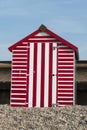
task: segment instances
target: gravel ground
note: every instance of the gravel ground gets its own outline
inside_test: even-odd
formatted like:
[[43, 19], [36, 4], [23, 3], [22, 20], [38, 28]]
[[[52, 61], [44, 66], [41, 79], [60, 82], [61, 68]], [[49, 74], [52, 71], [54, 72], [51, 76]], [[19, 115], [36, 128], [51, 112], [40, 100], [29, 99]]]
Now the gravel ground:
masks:
[[0, 105], [0, 130], [87, 130], [87, 106], [69, 106], [61, 107], [43, 108], [27, 108], [11, 107], [7, 105]]

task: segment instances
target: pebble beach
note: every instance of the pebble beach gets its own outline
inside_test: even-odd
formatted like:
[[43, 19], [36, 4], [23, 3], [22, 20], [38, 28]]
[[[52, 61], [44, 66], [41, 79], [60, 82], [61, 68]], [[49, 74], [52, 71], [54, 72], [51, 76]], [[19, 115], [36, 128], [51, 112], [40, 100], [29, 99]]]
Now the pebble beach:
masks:
[[11, 107], [8, 105], [0, 105], [0, 130], [87, 130], [87, 106], [68, 106], [60, 107], [42, 108], [31, 108], [15, 107]]

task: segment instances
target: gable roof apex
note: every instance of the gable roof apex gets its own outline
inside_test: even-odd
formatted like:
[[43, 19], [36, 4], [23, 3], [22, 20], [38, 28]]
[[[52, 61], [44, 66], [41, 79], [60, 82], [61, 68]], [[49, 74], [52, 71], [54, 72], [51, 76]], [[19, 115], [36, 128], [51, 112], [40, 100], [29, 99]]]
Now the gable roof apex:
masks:
[[39, 28], [40, 31], [45, 32], [45, 31], [47, 27], [45, 25], [41, 24], [41, 26]]

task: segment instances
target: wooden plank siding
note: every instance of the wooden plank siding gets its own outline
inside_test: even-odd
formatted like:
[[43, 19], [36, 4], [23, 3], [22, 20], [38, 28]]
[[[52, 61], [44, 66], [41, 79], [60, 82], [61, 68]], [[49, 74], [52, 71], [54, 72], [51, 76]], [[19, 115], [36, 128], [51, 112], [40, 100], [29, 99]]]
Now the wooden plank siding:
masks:
[[[74, 69], [74, 54], [73, 50], [69, 48], [63, 44], [56, 43], [52, 43], [52, 40], [51, 43], [33, 43], [27, 44], [29, 43], [24, 44], [24, 49], [23, 46], [18, 46], [17, 49], [13, 50], [12, 70], [11, 97], [11, 101], [10, 101], [12, 106], [15, 106], [19, 104], [21, 106], [28, 106], [32, 107], [36, 106], [41, 107], [47, 106], [51, 107], [53, 103], [59, 106], [64, 105], [67, 103], [70, 105], [74, 104], [73, 101], [73, 95]], [[59, 47], [55, 49], [57, 50], [53, 50], [53, 47]], [[52, 74], [56, 75], [56, 78], [51, 76], [53, 75]], [[54, 51], [56, 51], [55, 55], [53, 56]], [[63, 56], [64, 54], [64, 59], [62, 56], [61, 58], [61, 54]], [[39, 85], [39, 80], [41, 83], [41, 85]], [[39, 65], [39, 68], [37, 68], [37, 65]], [[39, 75], [41, 75], [41, 80], [39, 76]], [[54, 96], [52, 98], [52, 95], [56, 95]], [[37, 48], [38, 50], [38, 55], [37, 52]], [[31, 50], [33, 49], [33, 53]], [[70, 56], [68, 59], [68, 55]], [[57, 84], [57, 88], [56, 90], [56, 86]], [[29, 66], [29, 71], [28, 69]], [[49, 52], [50, 50], [50, 54]], [[40, 56], [41, 54], [41, 58]], [[39, 61], [38, 59], [39, 57]], [[54, 66], [53, 64], [54, 62]], [[70, 62], [70, 66], [69, 64]]]
[[27, 70], [28, 66], [27, 68], [28, 64], [28, 43], [23, 44], [23, 42], [21, 46], [18, 46], [13, 50], [12, 55], [12, 74], [11, 91], [10, 102], [11, 106], [23, 106], [27, 107], [28, 105], [27, 99], [28, 97], [28, 81], [27, 77], [28, 69]]
[[58, 73], [57, 80], [57, 102], [58, 106], [62, 106], [67, 104], [72, 105], [76, 104], [75, 103], [74, 99], [75, 97], [74, 93], [75, 85], [75, 81], [74, 83], [75, 77], [74, 79], [75, 71], [75, 66], [74, 61], [75, 63], [74, 51], [68, 47], [63, 44], [61, 44], [58, 46], [57, 53], [58, 56], [57, 59], [58, 57], [57, 62], [57, 75]]

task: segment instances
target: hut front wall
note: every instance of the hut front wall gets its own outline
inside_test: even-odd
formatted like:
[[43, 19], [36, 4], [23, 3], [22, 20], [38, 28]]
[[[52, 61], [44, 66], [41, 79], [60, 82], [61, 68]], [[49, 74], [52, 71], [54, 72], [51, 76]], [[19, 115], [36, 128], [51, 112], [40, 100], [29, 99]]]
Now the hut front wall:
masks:
[[58, 41], [52, 37], [47, 34], [42, 32], [35, 36], [35, 37], [28, 39], [28, 42], [23, 42], [18, 46], [15, 47], [12, 52], [13, 53], [12, 64], [12, 74], [11, 91], [11, 95], [10, 102], [11, 106], [16, 106], [35, 107], [50, 107], [53, 105], [61, 106], [66, 105], [73, 105], [75, 96], [74, 95], [74, 78], [75, 68], [74, 70], [75, 62], [74, 51], [68, 47], [64, 44]]

